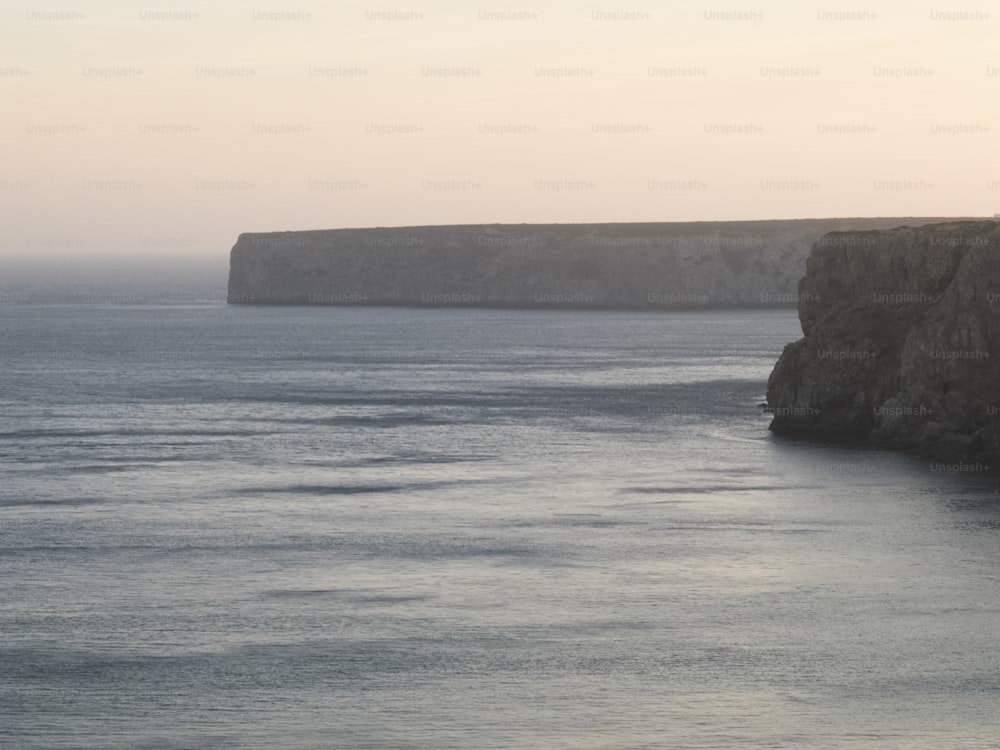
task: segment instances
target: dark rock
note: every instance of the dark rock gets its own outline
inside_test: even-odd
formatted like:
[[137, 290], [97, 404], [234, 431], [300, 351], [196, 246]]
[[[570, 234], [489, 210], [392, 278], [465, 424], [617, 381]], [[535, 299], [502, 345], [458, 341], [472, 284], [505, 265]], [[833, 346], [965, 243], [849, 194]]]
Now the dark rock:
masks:
[[774, 417], [770, 428], [776, 432], [866, 438], [878, 445], [916, 450], [943, 459], [1000, 462], [1000, 410], [1000, 224], [988, 221], [964, 221], [880, 231], [834, 232], [817, 240], [808, 258], [805, 277], [799, 282], [799, 312], [804, 338], [786, 347], [768, 381], [767, 400]]

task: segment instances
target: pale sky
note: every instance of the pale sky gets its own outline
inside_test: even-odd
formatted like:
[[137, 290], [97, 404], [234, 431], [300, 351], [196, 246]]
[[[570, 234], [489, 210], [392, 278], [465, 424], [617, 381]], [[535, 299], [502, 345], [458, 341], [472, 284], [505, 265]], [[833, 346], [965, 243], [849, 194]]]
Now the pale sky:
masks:
[[966, 3], [879, 1], [863, 4], [768, 1], [746, 3], [458, 2], [196, 2], [127, 3], [121, 0], [22, 4], [6, 1], [0, 9], [0, 255], [225, 255], [240, 232], [454, 223], [719, 220], [852, 216], [991, 216], [1000, 210], [1000, 0]]

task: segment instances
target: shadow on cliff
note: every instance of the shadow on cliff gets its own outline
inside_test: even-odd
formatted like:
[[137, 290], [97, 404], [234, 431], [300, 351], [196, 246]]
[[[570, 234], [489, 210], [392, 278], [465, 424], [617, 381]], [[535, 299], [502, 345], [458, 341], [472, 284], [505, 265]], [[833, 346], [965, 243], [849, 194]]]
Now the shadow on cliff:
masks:
[[1000, 275], [1000, 224], [992, 221], [964, 221], [885, 230], [828, 233], [813, 245], [799, 289], [799, 315], [805, 337], [786, 346], [767, 383], [767, 407], [773, 417], [770, 427], [773, 434], [903, 450], [927, 459], [935, 471], [958, 474], [979, 474], [997, 480], [1000, 463], [1000, 330], [997, 313], [1000, 298], [993, 288]]

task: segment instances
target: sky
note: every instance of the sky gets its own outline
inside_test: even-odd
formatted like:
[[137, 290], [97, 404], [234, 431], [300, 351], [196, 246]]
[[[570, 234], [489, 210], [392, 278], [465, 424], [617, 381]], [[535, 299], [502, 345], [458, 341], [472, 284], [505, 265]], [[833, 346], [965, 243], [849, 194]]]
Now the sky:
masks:
[[0, 7], [0, 256], [80, 255], [225, 256], [241, 232], [460, 223], [683, 221], [856, 216], [992, 216], [1000, 211], [1000, 0], [952, 4], [888, 0], [870, 3], [604, 2], [436, 0], [397, 2], [128, 2], [117, 0], [20, 4], [13, 0]]

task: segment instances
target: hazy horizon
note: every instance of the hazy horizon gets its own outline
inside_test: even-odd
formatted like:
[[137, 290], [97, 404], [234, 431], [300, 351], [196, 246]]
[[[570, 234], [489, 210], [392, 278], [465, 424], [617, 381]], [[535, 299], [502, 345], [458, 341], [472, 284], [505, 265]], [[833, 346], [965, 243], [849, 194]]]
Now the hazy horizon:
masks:
[[668, 10], [642, 1], [623, 10], [604, 5], [576, 7], [567, 2], [471, 5], [435, 0], [403, 7], [355, 2], [245, 7], [233, 2], [136, 8], [114, 0], [67, 6], [0, 10], [0, 91], [9, 105], [0, 130], [7, 147], [0, 183], [7, 230], [0, 256], [224, 257], [242, 232], [449, 224], [705, 221], [887, 216], [992, 216], [1000, 210], [1000, 174], [984, 156], [995, 151], [1000, 62], [993, 43], [1000, 10], [996, 1], [963, 8], [885, 1], [845, 9], [765, 1], [737, 10], [725, 4], [674, 3]]
[[5, 362], [0, 380], [0, 747], [533, 749], [562, 748], [989, 748], [1000, 738], [1000, 586], [1000, 293], [999, 0], [961, 7], [882, 0], [870, 4], [598, 3], [431, 0], [268, 3], [92, 0], [0, 7], [0, 348]]

